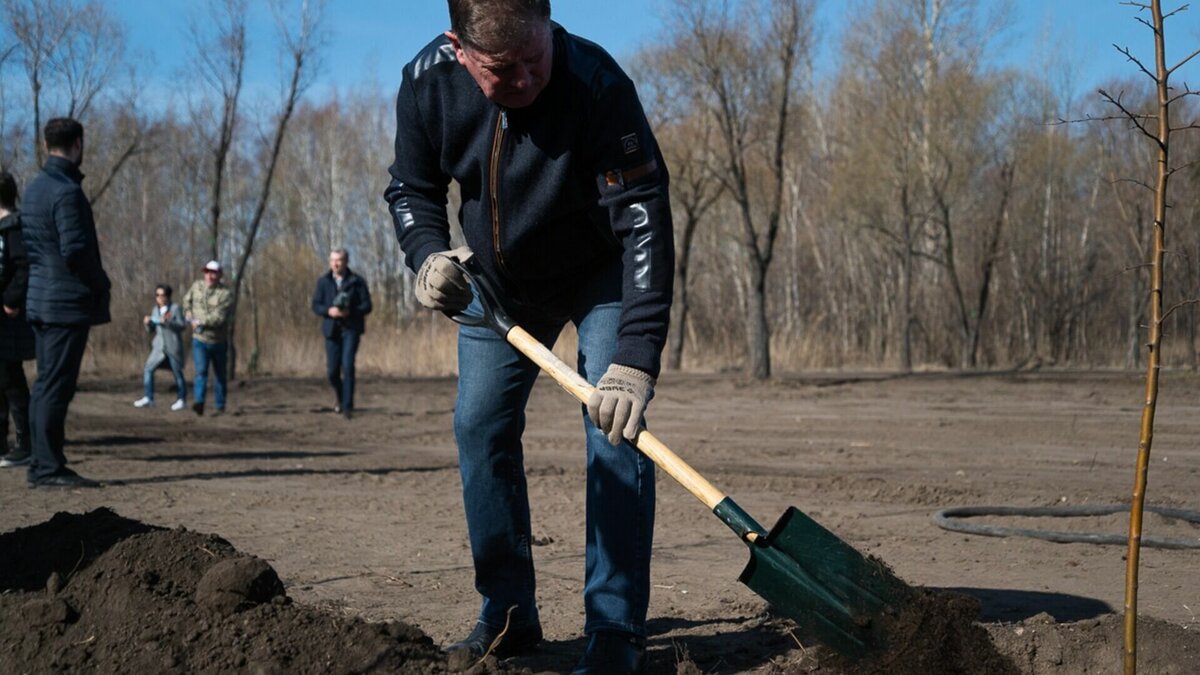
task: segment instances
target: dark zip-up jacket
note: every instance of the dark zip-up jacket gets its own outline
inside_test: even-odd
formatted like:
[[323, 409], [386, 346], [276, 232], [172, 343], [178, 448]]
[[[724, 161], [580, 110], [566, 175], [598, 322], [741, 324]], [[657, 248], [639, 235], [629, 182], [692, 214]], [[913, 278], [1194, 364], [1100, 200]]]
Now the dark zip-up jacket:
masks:
[[[324, 319], [322, 323], [322, 332], [325, 337], [333, 337], [337, 330], [350, 330], [361, 335], [365, 333], [365, 316], [371, 312], [373, 307], [367, 283], [363, 278], [347, 268], [340, 291], [334, 278], [332, 271], [328, 271], [318, 278], [311, 303], [313, 312]], [[335, 319], [328, 316], [329, 309], [334, 306], [340, 292], [346, 294], [345, 308], [349, 309], [349, 317]]]
[[22, 204], [22, 228], [30, 269], [26, 309], [28, 320], [33, 323], [77, 325], [97, 325], [109, 322], [110, 281], [103, 268], [92, 210], [81, 186], [84, 177], [75, 164], [65, 158], [51, 156], [26, 190]]
[[461, 186], [460, 224], [485, 276], [502, 291], [506, 306], [517, 321], [564, 320], [576, 294], [592, 276], [620, 260], [623, 265], [622, 311], [614, 362], [657, 375], [668, 325], [674, 270], [674, 250], [667, 170], [631, 81], [603, 48], [569, 33], [555, 23], [552, 30], [553, 58], [550, 81], [531, 106], [507, 110], [488, 100], [465, 68], [457, 63], [452, 46], [444, 35], [432, 41], [405, 67], [397, 101], [397, 128], [392, 179], [385, 193], [407, 263], [415, 272], [430, 254], [451, 248], [446, 196], [451, 179]]
[[35, 349], [34, 335], [23, 314], [28, 280], [28, 265], [22, 238], [20, 212], [11, 212], [0, 220], [0, 296], [3, 306], [22, 311], [15, 317], [8, 317], [6, 313], [0, 311], [0, 361], [30, 360], [34, 357]]

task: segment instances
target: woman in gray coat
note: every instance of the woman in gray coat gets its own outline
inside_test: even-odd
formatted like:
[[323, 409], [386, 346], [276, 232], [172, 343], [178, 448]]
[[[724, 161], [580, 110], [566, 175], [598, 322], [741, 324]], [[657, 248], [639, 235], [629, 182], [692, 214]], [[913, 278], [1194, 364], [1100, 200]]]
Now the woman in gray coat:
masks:
[[184, 353], [182, 335], [186, 322], [181, 308], [171, 301], [172, 289], [169, 285], [161, 284], [156, 287], [155, 294], [156, 305], [143, 320], [146, 331], [153, 336], [151, 351], [144, 368], [144, 396], [133, 403], [136, 408], [154, 407], [154, 390], [153, 377], [156, 370], [165, 366], [169, 367], [174, 375], [178, 398], [171, 407], [172, 412], [185, 409], [187, 386], [183, 375], [184, 361]]

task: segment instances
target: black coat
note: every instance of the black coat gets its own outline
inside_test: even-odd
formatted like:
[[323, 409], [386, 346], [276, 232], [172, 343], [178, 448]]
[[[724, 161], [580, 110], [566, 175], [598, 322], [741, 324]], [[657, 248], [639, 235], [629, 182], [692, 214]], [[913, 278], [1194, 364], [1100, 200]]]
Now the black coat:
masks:
[[3, 306], [22, 311], [16, 318], [9, 318], [5, 312], [0, 312], [0, 361], [31, 360], [35, 354], [34, 336], [31, 328], [25, 320], [24, 311], [28, 277], [28, 264], [22, 239], [20, 215], [14, 212], [0, 220], [0, 294]]
[[622, 309], [614, 362], [657, 374], [668, 326], [674, 274], [674, 249], [666, 167], [631, 80], [602, 48], [553, 25], [553, 67], [549, 82], [533, 104], [521, 109], [504, 109], [486, 98], [443, 35], [433, 40], [404, 69], [396, 104], [397, 126], [391, 181], [385, 193], [407, 264], [416, 272], [429, 254], [450, 249], [450, 226], [446, 208], [449, 185], [456, 181], [462, 194], [458, 221], [483, 275], [504, 295], [507, 312], [519, 322], [567, 320], [576, 298], [594, 276], [620, 262], [623, 268]]
[[362, 277], [347, 269], [341, 292], [346, 293], [345, 306], [350, 312], [349, 317], [336, 319], [328, 317], [328, 310], [334, 306], [339, 292], [331, 271], [324, 274], [318, 278], [312, 301], [312, 309], [315, 314], [324, 318], [321, 331], [326, 338], [333, 337], [338, 330], [348, 330], [361, 334], [365, 334], [365, 316], [372, 311], [372, 303], [367, 283]]
[[30, 266], [29, 287], [26, 302], [27, 318], [32, 323], [75, 325], [99, 325], [110, 321], [109, 305], [111, 284], [103, 268], [92, 210], [81, 186], [83, 175], [75, 164], [64, 158], [51, 155], [41, 171], [27, 187], [22, 205], [22, 231]]

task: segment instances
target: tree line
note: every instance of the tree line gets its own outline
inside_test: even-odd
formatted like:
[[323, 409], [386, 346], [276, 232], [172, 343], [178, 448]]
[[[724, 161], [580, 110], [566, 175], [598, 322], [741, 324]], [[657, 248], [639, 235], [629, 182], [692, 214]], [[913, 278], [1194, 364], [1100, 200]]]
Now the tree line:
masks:
[[[855, 0], [835, 45], [816, 24], [814, 0], [682, 0], [659, 4], [664, 16], [657, 39], [621, 60], [636, 81], [671, 172], [678, 262], [675, 305], [665, 362], [670, 369], [739, 369], [754, 377], [810, 368], [1002, 368], [1050, 365], [1138, 367], [1149, 300], [1147, 266], [1152, 236], [1152, 150], [1131, 137], [1129, 120], [1071, 124], [1104, 104], [1097, 95], [1075, 98], [1063, 57], [1049, 44], [1041, 62], [1015, 65], [1000, 58], [1007, 23], [1002, 4], [972, 0]], [[27, 183], [42, 159], [34, 131], [49, 117], [72, 114], [88, 129], [85, 170], [113, 288], [113, 325], [94, 332], [93, 366], [129, 367], [143, 350], [140, 322], [155, 283], [187, 284], [206, 259], [220, 257], [238, 296], [236, 344], [242, 369], [282, 371], [319, 369], [319, 359], [299, 364], [293, 344], [318, 342], [316, 319], [307, 306], [329, 249], [345, 245], [376, 299], [363, 365], [400, 373], [450, 372], [454, 353], [442, 345], [454, 330], [416, 304], [382, 196], [394, 133], [393, 100], [373, 86], [357, 85], [311, 95], [326, 44], [322, 4], [313, 0], [272, 0], [281, 59], [279, 92], [249, 95], [243, 86], [249, 42], [246, 0], [211, 0], [198, 6], [185, 36], [193, 55], [179, 91], [166, 103], [147, 100], [145, 80], [125, 43], [125, 28], [98, 0], [0, 0], [4, 23], [0, 54], [0, 164]], [[1200, 284], [1200, 170], [1190, 165], [1176, 174], [1168, 198], [1175, 227], [1167, 255], [1168, 307], [1194, 297]], [[1171, 313], [1166, 365], [1200, 366], [1194, 304]], [[1153, 83], [1134, 70], [1105, 83], [1105, 91], [1132, 111], [1154, 104]], [[1197, 106], [1184, 99], [1171, 109], [1183, 126], [1197, 118]], [[1180, 136], [1174, 157], [1196, 158], [1196, 141]], [[835, 53], [833, 69], [816, 68], [818, 49]]]

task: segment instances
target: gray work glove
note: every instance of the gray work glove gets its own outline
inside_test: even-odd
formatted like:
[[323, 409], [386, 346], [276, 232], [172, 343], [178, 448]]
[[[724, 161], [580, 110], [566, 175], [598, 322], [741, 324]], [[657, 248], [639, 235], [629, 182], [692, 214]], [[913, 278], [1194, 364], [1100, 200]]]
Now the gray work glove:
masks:
[[614, 446], [619, 444], [623, 437], [632, 441], [638, 433], [640, 422], [647, 404], [652, 396], [655, 379], [645, 372], [628, 366], [612, 364], [597, 384], [587, 403], [588, 414], [593, 423], [608, 436], [609, 442]]
[[469, 305], [473, 297], [469, 284], [461, 271], [452, 264], [451, 258], [463, 264], [471, 257], [472, 253], [469, 248], [464, 246], [453, 250], [436, 253], [427, 257], [418, 271], [416, 281], [415, 296], [422, 305], [430, 309], [446, 312], [460, 312]]

